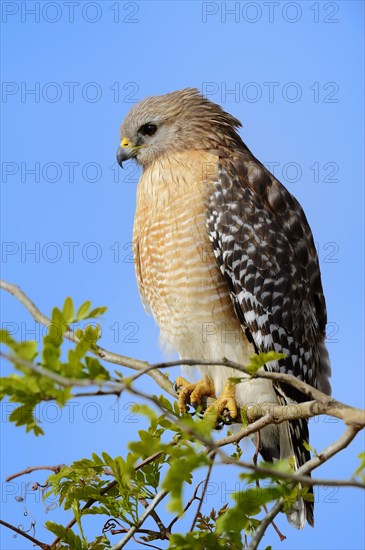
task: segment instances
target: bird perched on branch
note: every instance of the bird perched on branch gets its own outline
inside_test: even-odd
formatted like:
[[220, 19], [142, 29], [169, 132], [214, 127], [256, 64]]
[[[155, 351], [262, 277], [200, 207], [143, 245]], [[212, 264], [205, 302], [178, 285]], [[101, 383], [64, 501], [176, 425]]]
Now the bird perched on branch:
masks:
[[[325, 343], [326, 311], [316, 250], [310, 228], [300, 204], [276, 178], [256, 159], [238, 134], [239, 121], [216, 104], [206, 99], [195, 89], [183, 90], [145, 99], [131, 109], [121, 126], [121, 142], [117, 154], [119, 164], [132, 157], [144, 168], [138, 186], [133, 239], [138, 286], [144, 304], [150, 308], [161, 330], [161, 341], [167, 349], [176, 350], [182, 359], [209, 360], [213, 362], [225, 358], [246, 365], [255, 353], [274, 351], [286, 354], [285, 358], [267, 363], [266, 370], [292, 374], [330, 395], [330, 365]], [[237, 414], [237, 407], [259, 402], [285, 404], [302, 401], [306, 398], [290, 386], [255, 377], [235, 385], [229, 378], [243, 375], [227, 366], [198, 366], [203, 379], [194, 385], [180, 377], [177, 382], [181, 389], [179, 401], [182, 410], [187, 403], [199, 403], [205, 395], [216, 398], [213, 408], [220, 415], [227, 409], [233, 419]], [[293, 456], [296, 469], [309, 459], [310, 454], [304, 443], [309, 440], [307, 419], [299, 419], [265, 427], [260, 433], [259, 451], [266, 461]], [[287, 514], [289, 522], [302, 529], [306, 520], [313, 526], [313, 503], [299, 499]]]

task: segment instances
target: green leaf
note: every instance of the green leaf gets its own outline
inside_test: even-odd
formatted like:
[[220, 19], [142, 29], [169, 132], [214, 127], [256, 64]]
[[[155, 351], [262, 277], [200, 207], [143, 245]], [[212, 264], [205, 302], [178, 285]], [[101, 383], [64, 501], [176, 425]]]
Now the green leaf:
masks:
[[182, 502], [182, 490], [184, 482], [191, 484], [192, 480], [192, 472], [196, 469], [204, 465], [209, 465], [209, 458], [188, 445], [183, 447], [175, 447], [171, 448], [171, 452], [170, 467], [162, 484], [162, 487], [170, 492], [170, 502], [168, 503], [168, 507], [171, 512], [181, 513], [183, 509]]
[[89, 313], [91, 305], [91, 301], [85, 301], [79, 308], [76, 314], [76, 319], [79, 320], [87, 319], [89, 317]]
[[87, 542], [84, 535], [82, 526], [81, 521], [81, 517], [79, 505], [80, 505], [80, 501], [75, 499], [71, 506], [73, 512], [82, 537], [82, 540], [83, 544], [87, 546]]
[[263, 473], [256, 471], [245, 472], [241, 473], [239, 477], [244, 480], [248, 483], [254, 482], [258, 480], [270, 478], [277, 479], [277, 472], [282, 473], [292, 473], [294, 470], [294, 465], [291, 457], [287, 459], [281, 459], [274, 462], [264, 462], [259, 465], [267, 470], [271, 470], [271, 473]]
[[74, 307], [72, 299], [68, 296], [65, 300], [63, 307], [62, 312], [63, 319], [66, 324], [68, 324], [74, 321]]
[[232, 495], [236, 501], [236, 505], [225, 512], [217, 521], [217, 533], [223, 533], [232, 531], [240, 531], [248, 527], [252, 521], [251, 517], [259, 514], [263, 505], [277, 499], [283, 495], [287, 490], [284, 485], [277, 485], [275, 486], [250, 488], [244, 491]]
[[307, 441], [303, 440], [302, 443], [303, 447], [308, 451], [313, 451], [313, 448], [311, 446]]
[[15, 343], [15, 340], [14, 340], [8, 330], [0, 329], [0, 343], [8, 345], [10, 348], [11, 346], [11, 345]]
[[232, 383], [236, 385], [242, 382], [244, 378], [242, 377], [230, 377], [229, 379]]
[[89, 550], [102, 550], [106, 549], [111, 548], [111, 546], [110, 541], [106, 538], [105, 534], [100, 536], [96, 537], [93, 542], [91, 542], [89, 546]]
[[100, 338], [101, 334], [101, 328], [99, 325], [95, 326], [88, 324], [84, 329], [83, 334], [83, 338], [89, 342], [91, 346], [96, 343], [96, 341]]
[[159, 431], [155, 430], [148, 431], [144, 430], [138, 430], [139, 440], [129, 443], [128, 448], [140, 458], [144, 459], [163, 448], [161, 444], [160, 437], [163, 431], [164, 430]]
[[83, 544], [81, 538], [73, 532], [71, 528], [66, 528], [63, 526], [50, 521], [45, 522], [45, 527], [55, 535], [60, 538], [61, 541], [67, 543], [72, 550], [87, 550], [87, 545]]
[[242, 429], [246, 428], [247, 427], [249, 422], [248, 421], [247, 407], [245, 406], [244, 405], [241, 409], [241, 415]]
[[108, 371], [102, 365], [97, 358], [86, 356], [85, 361], [87, 368], [89, 376], [92, 379], [99, 379], [108, 380], [110, 379], [110, 375]]
[[9, 332], [5, 330], [0, 330], [0, 343], [7, 345], [15, 354], [17, 357], [26, 361], [33, 361], [37, 354], [37, 341], [19, 341], [14, 340]]
[[96, 318], [102, 315], [107, 309], [107, 307], [105, 306], [101, 307], [94, 308], [89, 314], [88, 317], [91, 318]]
[[10, 421], [15, 423], [16, 426], [26, 425], [26, 432], [33, 431], [36, 436], [40, 435], [44, 435], [44, 431], [40, 428], [34, 415], [34, 406], [27, 405], [23, 404], [13, 410], [9, 417]]
[[61, 311], [58, 307], [54, 307], [52, 311], [52, 315], [51, 318], [53, 323], [57, 325], [59, 325], [59, 330], [63, 330], [62, 329], [66, 330], [66, 327], [64, 327], [64, 319]]
[[224, 539], [219, 536], [215, 533], [204, 531], [195, 531], [184, 534], [186, 535], [178, 534], [174, 534], [170, 537], [168, 549], [171, 550], [222, 550], [220, 549], [229, 550], [241, 550], [243, 546], [240, 540], [233, 541], [234, 535], [230, 534]]
[[361, 480], [365, 482], [365, 452], [363, 452], [359, 454], [358, 457], [360, 460], [360, 464], [358, 468], [356, 469], [355, 474], [361, 478]]
[[250, 362], [246, 369], [251, 375], [255, 375], [258, 370], [266, 364], [272, 361], [277, 361], [286, 357], [286, 355], [282, 353], [279, 353], [272, 351], [265, 353], [261, 353], [250, 358]]

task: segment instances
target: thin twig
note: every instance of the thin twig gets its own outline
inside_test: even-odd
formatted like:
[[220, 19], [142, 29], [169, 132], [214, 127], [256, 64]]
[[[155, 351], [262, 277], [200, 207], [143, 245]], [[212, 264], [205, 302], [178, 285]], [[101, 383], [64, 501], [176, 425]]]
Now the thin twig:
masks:
[[[170, 537], [170, 534], [159, 516], [155, 510], [152, 510], [150, 515], [154, 520], [157, 526], [159, 527], [161, 535], [161, 540], [165, 540], [165, 539]], [[143, 498], [140, 498], [139, 501], [144, 507], [146, 509], [147, 509], [149, 505], [147, 500]]]
[[[186, 359], [170, 362], [164, 362], [152, 365], [147, 362], [110, 352], [98, 346], [95, 355], [110, 363], [130, 368], [139, 372], [131, 379], [134, 380], [145, 374], [152, 376], [162, 389], [175, 396], [171, 382], [158, 370], [180, 365], [189, 366], [207, 365], [212, 366], [226, 366], [231, 367], [247, 375], [251, 375], [243, 365], [223, 358], [222, 360], [218, 361]], [[266, 371], [260, 369], [255, 376], [268, 379], [275, 381], [288, 383], [303, 393], [314, 399], [323, 403], [328, 403], [331, 399], [330, 397], [295, 377], [296, 376], [286, 374]], [[52, 324], [51, 320], [41, 312], [22, 290], [17, 285], [0, 280], [0, 287], [15, 296], [27, 309], [36, 321], [47, 327]], [[63, 335], [76, 344], [79, 340], [74, 332], [69, 327]]]
[[[355, 426], [347, 426], [345, 431], [335, 442], [330, 444], [323, 450], [318, 454], [309, 460], [299, 468], [294, 475], [294, 477], [309, 473], [319, 466], [325, 462], [340, 451], [347, 447], [356, 436], [360, 429]], [[357, 484], [356, 482], [352, 482], [347, 486], [351, 486], [364, 488], [364, 484]]]
[[232, 459], [227, 455], [225, 455], [221, 462], [216, 462], [216, 465], [224, 465], [231, 464], [240, 468], [243, 468], [251, 470], [257, 473], [276, 480], [276, 479], [289, 482], [299, 483], [304, 486], [323, 486], [327, 487], [331, 486], [338, 487], [350, 487], [365, 490], [365, 484], [361, 482], [351, 479], [347, 480], [335, 479], [325, 479], [310, 477], [306, 475], [298, 475], [299, 468], [296, 472], [290, 473], [264, 467], [260, 465], [255, 466], [251, 463], [247, 462], [239, 461]]
[[[197, 437], [204, 444], [213, 449], [217, 446], [222, 446], [232, 443], [236, 443], [245, 437], [255, 433], [267, 426], [274, 423], [278, 424], [296, 418], [307, 418], [324, 414], [343, 419], [347, 425], [353, 424], [357, 430], [365, 426], [365, 410], [350, 407], [335, 400], [325, 404], [313, 401], [283, 406], [271, 403], [261, 403], [247, 407], [246, 411], [249, 422], [255, 418], [259, 418], [235, 434], [222, 439], [212, 446], [211, 441], [198, 435], [192, 428], [187, 429], [183, 422], [174, 416], [173, 421], [179, 425], [183, 430], [188, 431]], [[148, 395], [134, 388], [129, 383], [126, 387], [121, 383], [113, 381], [107, 381], [101, 382], [97, 380], [83, 379], [69, 379], [45, 368], [36, 366], [30, 362], [20, 358], [16, 358], [0, 352], [1, 355], [14, 362], [22, 365], [36, 372], [52, 379], [66, 387], [73, 385], [85, 387], [93, 385], [103, 384], [112, 386], [117, 391], [125, 389], [132, 393], [150, 401], [159, 407], [162, 412], [167, 415], [166, 411], [156, 398]]]
[[[365, 484], [361, 482], [352, 479], [348, 480], [329, 480], [312, 478], [307, 475], [330, 458], [349, 445], [361, 429], [356, 426], [348, 426], [343, 434], [333, 443], [329, 445], [318, 454], [312, 458], [294, 472], [292, 473], [279, 471], [258, 465], [254, 466], [252, 463], [234, 460], [221, 450], [221, 448], [217, 448], [216, 452], [221, 456], [224, 463], [230, 463], [242, 468], [249, 469], [269, 477], [295, 483], [300, 483], [307, 486], [321, 485], [326, 486], [344, 486], [365, 489]], [[219, 445], [219, 440], [216, 445]]]
[[[220, 447], [225, 446], [233, 442], [239, 441], [243, 438], [256, 432], [273, 422], [271, 414], [266, 414], [264, 417], [260, 418], [233, 436], [223, 438], [217, 442], [204, 438], [198, 433], [190, 427], [187, 429], [183, 422], [179, 419], [171, 416], [156, 399], [133, 388], [128, 385], [128, 391], [154, 403], [163, 411], [166, 416], [170, 418], [181, 427], [193, 435], [204, 444], [207, 448], [220, 454], [226, 462], [230, 462], [239, 466], [255, 470], [260, 473], [286, 480], [311, 485], [317, 484], [315, 480], [307, 476], [299, 476], [299, 469], [296, 474], [290, 474], [282, 472], [274, 472], [266, 468], [257, 466], [256, 468], [250, 463], [246, 463], [234, 461], [224, 453], [222, 453]], [[364, 488], [362, 483], [350, 480], [339, 482], [339, 485], [343, 485]], [[154, 460], [164, 452], [161, 451], [144, 460], [136, 469]], [[117, 484], [114, 480], [105, 488], [101, 491], [101, 495], [109, 490]], [[91, 499], [84, 505], [83, 509], [91, 507], [97, 500]], [[329, 485], [331, 482], [327, 480], [318, 480], [318, 484]], [[66, 526], [70, 528], [76, 523], [75, 518]], [[60, 539], [56, 539], [52, 544], [53, 548]], [[285, 421], [282, 417], [281, 421]]]
[[[230, 367], [252, 377], [247, 368], [238, 363], [224, 358], [219, 361], [186, 359], [169, 362], [163, 362], [151, 365], [148, 362], [110, 352], [98, 346], [95, 352], [91, 351], [95, 355], [112, 364], [124, 366], [139, 372], [129, 380], [134, 381], [145, 373], [154, 378], [158, 385], [172, 396], [176, 396], [173, 386], [166, 376], [162, 374], [161, 369], [182, 365], [187, 366], [197, 366], [202, 365]], [[317, 402], [317, 405], [322, 404], [321, 412], [314, 413], [308, 408], [307, 412], [313, 415], [320, 414], [329, 414], [342, 419], [349, 424], [365, 425], [365, 411], [348, 406], [334, 399], [292, 375], [259, 369], [254, 377], [268, 379], [274, 382], [284, 383], [290, 385]], [[0, 280], [0, 287], [12, 294], [22, 303], [31, 314], [35, 320], [47, 327], [53, 322], [41, 312], [19, 287], [13, 284]], [[75, 385], [84, 387], [92, 385], [111, 387], [115, 392], [122, 391], [126, 386], [114, 381], [101, 382], [82, 379], [75, 380], [63, 378], [53, 372], [47, 375], [65, 386]], [[69, 327], [65, 333], [65, 337], [76, 343], [80, 340]], [[37, 366], [37, 372], [46, 376], [50, 371]]]
[[158, 547], [156, 546], [141, 540], [134, 537], [133, 540], [134, 540], [139, 544], [143, 546], [144, 546], [158, 550], [164, 550], [160, 547]]
[[107, 391], [101, 390], [97, 390], [99, 391], [91, 392], [93, 391], [87, 392], [80, 392], [72, 394], [71, 398], [88, 397], [97, 397], [108, 396], [113, 395], [119, 398], [121, 393], [120, 391], [116, 390], [105, 390]]
[[258, 546], [264, 535], [268, 526], [272, 523], [274, 519], [281, 510], [283, 506], [284, 502], [284, 498], [279, 498], [271, 509], [265, 517], [263, 518], [255, 532], [248, 547], [248, 550], [257, 550]]
[[[159, 451], [154, 453], [145, 459], [135, 466], [135, 470], [137, 471], [141, 469], [145, 466], [149, 464], [165, 453], [163, 451]], [[101, 497], [117, 485], [117, 481], [113, 480], [106, 486], [100, 490], [100, 495]], [[94, 503], [98, 502], [98, 499], [90, 498], [81, 509], [81, 515], [84, 510], [90, 508]], [[74, 518], [67, 524], [66, 528], [72, 528], [76, 523], [76, 519]], [[51, 548], [54, 548], [56, 544], [61, 540], [57, 537], [51, 544]], [[177, 445], [173, 441], [170, 445], [172, 446]]]
[[50, 550], [51, 548], [48, 544], [40, 542], [39, 540], [29, 535], [20, 529], [10, 524], [5, 521], [0, 519], [0, 524], [1, 524], [17, 533], [18, 534], [27, 539], [44, 550]]
[[[297, 471], [292, 477], [297, 479], [298, 482], [302, 473], [309, 473], [314, 469], [323, 463], [343, 449], [347, 447], [357, 434], [359, 429], [350, 425], [343, 434], [333, 443], [328, 446], [318, 455], [314, 457], [303, 465]], [[281, 497], [269, 512], [264, 518], [255, 532], [249, 545], [248, 550], [257, 550], [259, 544], [263, 537], [268, 526], [279, 512], [281, 511], [284, 501]]]
[[[251, 463], [233, 460], [225, 453], [220, 448], [230, 443], [237, 442], [244, 438], [257, 432], [263, 428], [275, 422], [283, 422], [286, 416], [275, 418], [269, 413], [253, 422], [233, 436], [224, 437], [216, 442], [203, 436], [190, 426], [186, 427], [180, 418], [172, 417], [156, 399], [130, 386], [127, 390], [136, 395], [152, 402], [157, 405], [167, 418], [171, 420], [187, 433], [192, 435], [206, 447], [202, 452], [205, 453], [207, 449], [220, 455], [224, 462], [230, 463], [276, 478], [314, 486], [313, 479], [305, 475], [304, 466], [314, 461], [314, 458], [299, 469], [293, 474], [284, 472], [269, 470], [271, 469], [259, 466], [256, 467]], [[364, 484], [353, 480], [345, 481], [339, 481], [339, 485], [364, 488]], [[352, 440], [361, 429], [357, 424], [351, 428]], [[318, 484], [325, 485], [331, 484], [331, 480], [318, 480]], [[312, 463], [318, 465], [321, 463], [318, 459]], [[350, 443], [346, 440], [345, 447]], [[313, 469], [318, 466], [314, 465]], [[278, 408], [283, 407], [279, 405]]]
[[192, 524], [189, 531], [193, 531], [198, 517], [201, 510], [208, 485], [210, 479], [216, 453], [212, 453], [211, 458], [211, 462], [209, 465], [206, 480], [205, 480], [201, 496], [199, 499], [199, 503]]
[[[363, 488], [365, 484], [352, 480], [323, 480], [310, 478], [307, 474], [347, 446], [365, 424], [365, 415], [364, 411], [343, 404], [291, 375], [260, 369], [253, 377], [268, 379], [273, 382], [289, 384], [313, 400], [295, 405], [284, 406], [272, 404], [261, 404], [259, 413], [247, 410], [250, 424], [233, 436], [226, 437], [216, 442], [203, 436], [191, 427], [186, 427], [183, 421], [167, 412], [157, 399], [140, 392], [131, 386], [131, 382], [146, 374], [152, 377], [162, 389], [175, 396], [171, 382], [160, 370], [179, 365], [195, 367], [199, 365], [222, 366], [230, 367], [240, 372], [246, 377], [251, 375], [243, 365], [224, 359], [217, 361], [199, 361], [192, 359], [160, 363], [152, 365], [147, 362], [113, 353], [98, 346], [93, 354], [110, 363], [133, 369], [138, 372], [125, 383], [115, 380], [101, 381], [66, 378], [50, 370], [11, 356], [3, 355], [12, 362], [28, 367], [39, 374], [49, 377], [59, 384], [68, 387], [72, 386], [86, 387], [94, 385], [100, 388], [96, 394], [112, 394], [119, 395], [124, 390], [149, 400], [159, 407], [167, 418], [171, 418], [182, 430], [192, 435], [205, 446], [204, 452], [215, 453], [220, 456], [225, 463], [232, 462], [238, 466], [248, 468], [271, 477], [305, 485], [343, 485]], [[340, 438], [293, 473], [277, 472], [267, 468], [232, 460], [222, 449], [226, 445], [239, 442], [242, 438], [253, 434], [269, 424], [276, 424], [297, 418], [309, 418], [321, 414], [326, 414], [343, 420], [349, 426]], [[15, 296], [28, 310], [36, 321], [47, 327], [53, 323], [48, 317], [44, 316], [28, 297], [17, 286], [1, 281], [0, 286]], [[126, 535], [113, 549], [123, 548], [139, 529], [146, 518], [154, 513], [155, 508], [168, 492], [161, 491], [141, 515], [137, 524], [130, 529]], [[280, 498], [262, 521], [251, 542], [250, 550], [256, 549], [267, 527], [275, 516], [282, 508], [283, 502]], [[75, 343], [80, 340], [68, 326], [64, 336]], [[165, 452], [161, 451], [144, 460], [136, 469], [156, 459]], [[43, 548], [51, 548], [26, 534], [20, 531], [21, 535], [34, 541]], [[117, 484], [114, 480], [100, 491], [101, 496]], [[206, 488], [206, 484], [193, 524], [194, 528]], [[98, 500], [90, 499], [82, 509], [88, 508]], [[68, 527], [72, 527], [76, 522], [74, 518]], [[81, 395], [91, 394], [95, 396], [95, 392], [88, 392]], [[52, 544], [52, 548], [58, 542], [57, 538]], [[110, 389], [102, 391], [101, 387]]]
[[[257, 469], [257, 465], [261, 443], [260, 431], [256, 433], [255, 451], [252, 462], [256, 469]], [[274, 520], [271, 521], [272, 526], [277, 534], [278, 534], [280, 541], [286, 540], [286, 536], [282, 534], [280, 530], [277, 526]], [[256, 486], [260, 491], [260, 480], [256, 478]], [[269, 511], [265, 503], [263, 503], [263, 508], [267, 515]]]
[[131, 378], [132, 381], [136, 380], [144, 374], [148, 374], [155, 369], [163, 369], [178, 366], [221, 366], [230, 367], [252, 378], [263, 378], [278, 382], [283, 382], [292, 386], [311, 398], [326, 404], [333, 399], [331, 397], [296, 377], [289, 374], [266, 371], [261, 368], [253, 375], [246, 367], [239, 363], [230, 360], [226, 358], [222, 358], [221, 360], [206, 360], [184, 359], [174, 361], [157, 363], [155, 364], [147, 364], [144, 368], [138, 369], [140, 371]]
[[186, 504], [184, 508], [183, 509], [182, 513], [177, 514], [172, 520], [168, 526], [167, 528], [171, 533], [171, 530], [173, 526], [177, 521], [183, 517], [187, 510], [188, 510], [195, 500], [200, 499], [197, 495], [199, 490], [201, 486], [204, 482], [205, 480], [200, 481], [195, 488], [194, 492], [192, 496]]
[[135, 526], [130, 529], [123, 539], [113, 546], [111, 550], [118, 550], [122, 549], [138, 530], [142, 525], [147, 518], [156, 507], [165, 497], [168, 493], [168, 491], [164, 490], [157, 493], [157, 494], [148, 507], [140, 517], [137, 522]]
[[65, 377], [51, 370], [23, 359], [19, 357], [10, 355], [0, 351], [0, 356], [6, 359], [16, 365], [17, 364], [27, 368], [36, 373], [46, 377], [54, 381], [64, 387], [87, 387], [96, 385], [97, 386], [109, 386], [113, 387], [120, 392], [124, 390], [125, 388], [124, 384], [110, 380], [95, 380], [79, 378], [71, 378]]
[[[17, 298], [19, 302], [23, 304], [35, 320], [44, 326], [49, 327], [52, 323], [51, 319], [44, 315], [22, 290], [18, 286], [0, 279], [0, 287], [8, 292]], [[96, 352], [90, 352], [109, 363], [115, 364], [136, 370], [140, 370], [150, 365], [148, 362], [142, 361], [126, 356], [107, 351], [101, 347], [97, 346]], [[154, 369], [149, 374], [161, 388], [174, 397], [175, 395], [172, 384], [165, 375], [156, 369]], [[80, 342], [73, 330], [68, 328], [64, 334], [66, 338], [75, 343]]]
[[7, 477], [5, 481], [8, 482], [16, 478], [24, 475], [29, 474], [35, 471], [42, 470], [49, 470], [54, 472], [55, 473], [59, 473], [59, 471], [66, 465], [62, 464], [59, 464], [61, 465], [53, 466], [37, 466], [29, 467], [21, 471], [11, 475]]

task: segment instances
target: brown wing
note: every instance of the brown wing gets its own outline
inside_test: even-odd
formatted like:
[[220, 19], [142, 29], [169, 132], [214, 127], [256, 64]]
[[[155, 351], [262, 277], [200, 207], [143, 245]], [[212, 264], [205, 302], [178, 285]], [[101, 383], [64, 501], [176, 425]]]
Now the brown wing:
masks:
[[[251, 338], [258, 352], [273, 350], [285, 353], [288, 357], [284, 360], [270, 364], [270, 368], [292, 374], [325, 392], [330, 393], [329, 377], [330, 371], [328, 354], [325, 345], [326, 310], [317, 255], [311, 231], [304, 213], [297, 200], [268, 171], [248, 150], [233, 155], [221, 156], [219, 162], [219, 175], [209, 199], [208, 229], [218, 264], [229, 286], [236, 313], [242, 324], [247, 336]], [[288, 387], [288, 396], [299, 400], [298, 393]]]

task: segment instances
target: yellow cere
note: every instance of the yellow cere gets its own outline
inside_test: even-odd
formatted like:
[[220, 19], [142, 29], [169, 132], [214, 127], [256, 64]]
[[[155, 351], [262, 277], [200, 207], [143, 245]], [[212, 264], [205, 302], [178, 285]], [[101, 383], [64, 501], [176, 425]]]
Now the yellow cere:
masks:
[[123, 148], [128, 148], [130, 145], [129, 140], [125, 137], [123, 137], [120, 143], [120, 146]]

